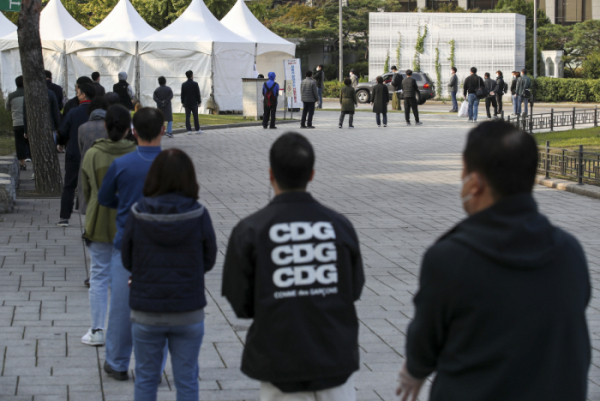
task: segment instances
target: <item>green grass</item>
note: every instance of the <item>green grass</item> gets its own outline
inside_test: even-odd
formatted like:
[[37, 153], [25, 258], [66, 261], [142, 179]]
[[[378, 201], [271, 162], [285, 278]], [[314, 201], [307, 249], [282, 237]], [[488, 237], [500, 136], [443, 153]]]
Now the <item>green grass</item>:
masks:
[[[229, 114], [217, 115], [199, 114], [199, 122], [201, 126], [219, 125], [228, 124], [258, 122], [251, 118], [245, 119], [242, 115], [238, 114]], [[185, 128], [185, 113], [173, 113], [173, 128], [176, 129]], [[192, 125], [193, 123], [193, 117], [191, 117]], [[277, 120], [283, 120], [278, 118]]]
[[11, 135], [0, 134], [0, 156], [4, 156], [11, 155], [15, 153], [15, 148], [14, 137], [15, 136]]
[[600, 152], [600, 127], [593, 127], [595, 128], [580, 129], [565, 131], [541, 133], [533, 134], [538, 144], [544, 146], [546, 141], [550, 141], [550, 147], [570, 149], [578, 149], [579, 145], [583, 145], [585, 151], [596, 152]]

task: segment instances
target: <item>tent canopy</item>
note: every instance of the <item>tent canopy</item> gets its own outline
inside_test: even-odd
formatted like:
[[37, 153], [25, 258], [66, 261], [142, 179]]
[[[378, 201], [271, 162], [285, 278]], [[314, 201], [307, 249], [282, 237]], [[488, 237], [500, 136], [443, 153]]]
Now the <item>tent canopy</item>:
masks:
[[159, 32], [147, 37], [140, 41], [139, 52], [141, 54], [158, 50], [184, 50], [195, 51], [208, 54], [217, 54], [231, 50], [239, 50], [254, 54], [254, 43], [234, 33], [221, 24], [201, 0], [192, 0], [189, 6], [177, 20]]
[[17, 27], [1, 13], [0, 14], [0, 37], [6, 36], [7, 35], [13, 32], [16, 34]]
[[82, 49], [102, 48], [119, 50], [134, 55], [136, 54], [136, 42], [157, 32], [155, 29], [145, 22], [128, 0], [120, 0], [114, 8], [104, 20], [94, 28], [67, 41], [67, 53], [72, 53]]
[[256, 56], [269, 52], [282, 52], [294, 56], [296, 45], [278, 36], [263, 25], [252, 13], [246, 5], [244, 0], [238, 0], [229, 12], [221, 21], [223, 25], [236, 34], [257, 44]]

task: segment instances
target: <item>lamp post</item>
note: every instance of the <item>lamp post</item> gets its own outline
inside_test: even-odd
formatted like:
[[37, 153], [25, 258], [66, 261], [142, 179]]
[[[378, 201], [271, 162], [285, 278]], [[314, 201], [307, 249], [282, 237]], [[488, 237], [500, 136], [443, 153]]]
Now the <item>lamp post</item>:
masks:
[[343, 46], [342, 25], [342, 1], [344, 0], [339, 0], [339, 81], [343, 83]]
[[538, 4], [538, 0], [534, 0], [534, 15], [533, 24], [534, 22], [533, 29], [533, 79], [537, 78], [538, 65], [537, 60], [537, 16]]

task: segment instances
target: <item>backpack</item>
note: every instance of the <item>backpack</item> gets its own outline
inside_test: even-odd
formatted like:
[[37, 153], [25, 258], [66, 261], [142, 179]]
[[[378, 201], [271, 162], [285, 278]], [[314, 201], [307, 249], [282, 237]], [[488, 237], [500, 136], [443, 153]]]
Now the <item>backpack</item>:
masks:
[[268, 88], [265, 81], [264, 88], [266, 89], [264, 97], [264, 105], [267, 107], [274, 107], [276, 104], [275, 96], [273, 92], [273, 89], [275, 85], [275, 82], [271, 88]]
[[479, 77], [475, 75], [478, 79], [479, 81], [479, 87], [475, 93], [478, 100], [479, 99], [483, 99], [489, 96], [489, 92], [486, 87], [485, 84], [481, 85], [482, 81], [483, 80]]

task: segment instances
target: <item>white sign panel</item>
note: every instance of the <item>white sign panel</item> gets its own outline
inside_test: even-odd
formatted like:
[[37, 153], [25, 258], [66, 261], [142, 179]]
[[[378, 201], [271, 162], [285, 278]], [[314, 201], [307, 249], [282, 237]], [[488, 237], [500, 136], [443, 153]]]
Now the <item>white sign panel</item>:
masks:
[[288, 103], [288, 107], [294, 108], [298, 108], [302, 107], [301, 95], [300, 90], [302, 78], [302, 74], [300, 66], [300, 59], [292, 59], [288, 60], [284, 60], [285, 79], [292, 81], [292, 95]]

